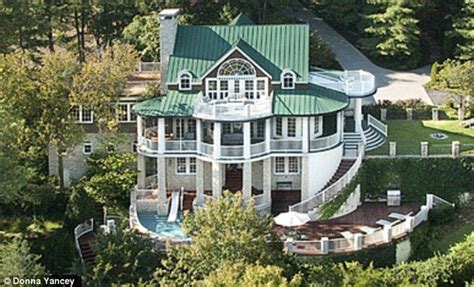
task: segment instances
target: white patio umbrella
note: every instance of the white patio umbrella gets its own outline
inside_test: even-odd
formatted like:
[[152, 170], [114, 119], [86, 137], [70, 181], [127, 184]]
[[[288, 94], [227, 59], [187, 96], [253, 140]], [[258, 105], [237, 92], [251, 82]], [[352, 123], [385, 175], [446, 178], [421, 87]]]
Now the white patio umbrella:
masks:
[[301, 213], [292, 211], [288, 211], [290, 212], [281, 213], [277, 216], [274, 219], [275, 223], [282, 226], [289, 227], [293, 227], [303, 225], [309, 221], [310, 221], [310, 217], [305, 213]]

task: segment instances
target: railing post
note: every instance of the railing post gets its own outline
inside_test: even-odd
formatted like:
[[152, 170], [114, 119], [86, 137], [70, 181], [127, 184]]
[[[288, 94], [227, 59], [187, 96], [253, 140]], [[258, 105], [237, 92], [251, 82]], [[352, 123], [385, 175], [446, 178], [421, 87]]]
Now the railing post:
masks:
[[460, 153], [460, 142], [458, 141], [453, 141], [452, 144], [452, 148], [451, 153], [453, 158], [455, 158], [459, 157]]
[[426, 205], [428, 209], [432, 209], [434, 205], [434, 198], [433, 194], [427, 194], [426, 197]]
[[392, 238], [392, 227], [389, 225], [385, 225], [383, 229], [383, 238], [384, 242], [389, 243], [387, 242], [391, 242]]
[[287, 248], [287, 252], [288, 254], [292, 254], [293, 253], [294, 245], [294, 239], [292, 238], [287, 238], [285, 242], [286, 248]]
[[407, 216], [405, 219], [405, 225], [406, 223], [405, 231], [409, 233], [413, 231], [415, 222], [415, 217], [413, 216]]
[[355, 233], [353, 239], [354, 241], [353, 245], [355, 250], [359, 250], [363, 248], [364, 242], [364, 235], [360, 233]]
[[381, 119], [382, 121], [386, 121], [387, 115], [387, 109], [385, 108], [381, 108]]
[[407, 120], [413, 120], [413, 108], [408, 108], [406, 109], [407, 115]]
[[432, 107], [432, 120], [434, 121], [438, 121], [439, 119], [439, 112], [438, 108], [434, 107], [433, 109]]
[[428, 216], [429, 210], [428, 206], [424, 205], [423, 204], [420, 208], [420, 210], [422, 213], [423, 217], [423, 221], [427, 221], [428, 220]]
[[390, 143], [389, 141], [389, 156], [391, 157], [395, 157], [396, 155], [397, 146], [396, 142], [391, 141]]
[[428, 142], [426, 141], [424, 141], [420, 143], [421, 145], [421, 156], [423, 157], [427, 157], [428, 155]]

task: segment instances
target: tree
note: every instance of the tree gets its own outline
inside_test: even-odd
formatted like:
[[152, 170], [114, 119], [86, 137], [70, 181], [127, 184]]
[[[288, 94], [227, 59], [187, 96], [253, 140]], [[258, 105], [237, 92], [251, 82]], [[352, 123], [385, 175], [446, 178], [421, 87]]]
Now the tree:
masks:
[[95, 263], [92, 265], [81, 266], [84, 268], [82, 272], [87, 285], [96, 286], [126, 285], [146, 281], [151, 279], [154, 271], [160, 264], [161, 255], [154, 249], [154, 244], [150, 239], [134, 233], [127, 229], [123, 225], [115, 231], [108, 234], [103, 234], [98, 236], [93, 248], [96, 253]]
[[271, 216], [255, 214], [252, 203], [244, 207], [244, 203], [241, 195], [232, 195], [226, 192], [223, 198], [210, 202], [202, 209], [197, 210], [194, 214], [186, 214], [182, 229], [192, 236], [192, 243], [184, 246], [170, 247], [169, 257], [163, 261], [163, 267], [157, 271], [157, 276], [161, 283], [172, 285], [191, 285], [193, 281], [201, 280], [213, 271], [218, 269], [225, 262], [232, 264], [239, 262], [244, 263], [258, 263], [264, 266], [271, 264], [283, 264], [282, 246], [277, 240], [271, 229], [273, 223]]
[[160, 29], [158, 17], [157, 13], [152, 13], [147, 16], [138, 16], [134, 17], [132, 22], [123, 30], [122, 37], [124, 41], [134, 46], [136, 50], [140, 52], [142, 61], [154, 61], [158, 62], [160, 59]]
[[313, 67], [336, 70], [340, 70], [341, 66], [340, 65], [335, 58], [335, 55], [325, 42], [315, 33], [311, 33], [310, 38], [310, 66]]
[[224, 25], [228, 25], [238, 14], [238, 10], [237, 8], [232, 6], [230, 3], [226, 3], [223, 7], [219, 14], [219, 22], [220, 22]]
[[417, 24], [418, 20], [414, 18], [413, 2], [405, 0], [370, 0], [369, 4], [379, 7], [378, 11], [365, 17], [369, 24], [364, 30], [368, 36], [360, 40], [364, 49], [384, 60], [401, 63], [405, 63], [406, 68], [415, 67], [419, 62], [421, 58], [419, 50], [419, 38], [420, 30]]
[[113, 130], [117, 127], [117, 121], [115, 111], [110, 106], [114, 107], [118, 102], [123, 93], [127, 80], [134, 72], [139, 63], [138, 58], [138, 53], [129, 45], [117, 44], [105, 50], [102, 56], [97, 56], [91, 55], [83, 65], [79, 74], [75, 75], [73, 79], [73, 85], [72, 102], [79, 103], [87, 106], [94, 111], [94, 120], [97, 124], [100, 131]]
[[470, 97], [474, 96], [474, 62], [472, 61], [463, 62], [448, 60], [444, 62], [441, 69], [438, 74], [437, 79], [438, 84], [433, 87], [456, 94], [458, 98], [458, 119], [463, 121], [466, 107], [470, 105], [469, 101]]
[[344, 29], [352, 29], [357, 25], [360, 20], [360, 16], [359, 12], [361, 6], [357, 0], [323, 0], [319, 1], [318, 8], [321, 12], [325, 20], [338, 26]]
[[15, 239], [9, 243], [2, 243], [0, 246], [0, 277], [3, 278], [14, 275], [20, 278], [25, 278], [38, 277], [47, 275], [45, 268], [37, 262], [41, 256], [30, 253], [30, 247], [26, 240]]
[[128, 206], [129, 198], [129, 191], [134, 185], [136, 181], [136, 171], [132, 168], [135, 158], [133, 154], [120, 154], [112, 153], [110, 154], [94, 154], [88, 159], [89, 169], [89, 176], [84, 183], [84, 189], [88, 195], [94, 199], [97, 202], [108, 207], [121, 207], [125, 208]]
[[456, 50], [457, 57], [461, 60], [471, 61], [474, 60], [474, 0], [464, 0], [464, 6], [461, 11], [460, 15], [459, 15], [454, 19], [453, 26], [455, 33], [462, 39], [461, 43], [457, 43], [457, 52]]
[[247, 286], [278, 286], [282, 287], [289, 286], [301, 286], [301, 280], [300, 276], [294, 276], [290, 283], [283, 275], [283, 269], [275, 266], [263, 266], [256, 264], [234, 263], [224, 262], [220, 268], [212, 272], [203, 280], [195, 285], [200, 286], [226, 286], [230, 287]]

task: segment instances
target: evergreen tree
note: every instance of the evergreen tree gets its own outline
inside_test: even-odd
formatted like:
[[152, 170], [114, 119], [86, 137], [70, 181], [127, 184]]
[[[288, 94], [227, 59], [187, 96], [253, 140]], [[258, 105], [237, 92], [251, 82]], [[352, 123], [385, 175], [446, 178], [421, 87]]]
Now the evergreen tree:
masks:
[[462, 10], [460, 15], [454, 19], [453, 27], [456, 34], [461, 38], [461, 42], [457, 44], [457, 48], [456, 52], [457, 56], [460, 60], [474, 60], [474, 0], [465, 0]]
[[5, 278], [13, 275], [22, 278], [40, 277], [46, 275], [46, 271], [44, 267], [38, 263], [40, 256], [31, 253], [29, 244], [25, 240], [15, 239], [9, 243], [3, 243], [0, 246], [0, 278]]
[[361, 7], [358, 0], [321, 0], [318, 5], [319, 5], [318, 9], [321, 13], [324, 19], [330, 23], [334, 24], [339, 27], [351, 30], [356, 25], [357, 25], [360, 19], [359, 11]]
[[407, 0], [369, 0], [368, 4], [377, 6], [380, 10], [372, 14], [365, 16], [369, 24], [364, 30], [368, 36], [360, 40], [363, 48], [383, 60], [390, 62], [406, 63], [406, 68], [410, 68], [415, 66], [420, 62], [419, 39], [420, 30], [417, 24], [418, 21], [414, 17], [413, 3]]
[[160, 61], [160, 32], [159, 19], [157, 14], [154, 12], [146, 16], [136, 16], [133, 20], [124, 30], [122, 34], [122, 39], [126, 42], [134, 46], [136, 50], [140, 52], [142, 61]]

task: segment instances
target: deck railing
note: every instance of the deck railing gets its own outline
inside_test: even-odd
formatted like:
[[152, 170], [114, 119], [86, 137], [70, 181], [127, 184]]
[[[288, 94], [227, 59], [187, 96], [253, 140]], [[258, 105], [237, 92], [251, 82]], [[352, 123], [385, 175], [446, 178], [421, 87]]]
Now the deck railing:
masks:
[[387, 137], [388, 133], [388, 127], [384, 123], [380, 121], [376, 118], [369, 114], [368, 115], [368, 125], [373, 127], [373, 128], [377, 130], [381, 133], [386, 137]]
[[80, 237], [84, 235], [93, 231], [94, 229], [94, 219], [92, 218], [80, 224], [75, 227], [74, 230], [75, 244], [81, 258], [83, 258], [83, 255], [80, 246], [79, 241]]
[[310, 150], [312, 151], [316, 151], [330, 148], [340, 143], [340, 135], [339, 133], [335, 133], [335, 134], [328, 136], [314, 139], [310, 140]]
[[376, 89], [375, 82], [375, 78], [372, 74], [362, 70], [357, 70], [340, 72], [336, 71], [329, 71], [319, 69], [310, 71], [309, 76], [309, 82], [318, 85], [331, 89], [342, 92], [350, 96], [365, 96], [373, 93]]
[[[359, 144], [358, 151], [358, 155], [356, 160], [346, 173], [335, 182], [325, 189], [321, 191], [313, 196], [307, 199], [289, 207], [290, 211], [303, 212], [310, 212], [319, 207], [326, 202], [332, 199], [338, 195], [351, 181], [357, 173], [362, 163], [364, 155], [364, 148], [362, 144]], [[313, 218], [314, 221], [318, 218]]]
[[[419, 211], [413, 216], [407, 215], [405, 219], [396, 221], [391, 224], [384, 227], [375, 229], [373, 232], [366, 234], [359, 233], [357, 234], [353, 234], [352, 238], [334, 238], [330, 239], [326, 238], [322, 238], [319, 240], [288, 240], [285, 243], [289, 251], [296, 254], [309, 255], [318, 255], [322, 254], [344, 252], [360, 250], [360, 249], [388, 243], [394, 239], [398, 239], [410, 233], [419, 225], [428, 220], [428, 216], [430, 209], [434, 208], [427, 205], [422, 205]], [[446, 204], [453, 205], [449, 202], [432, 194], [427, 194], [427, 202], [431, 201], [430, 197]]]

